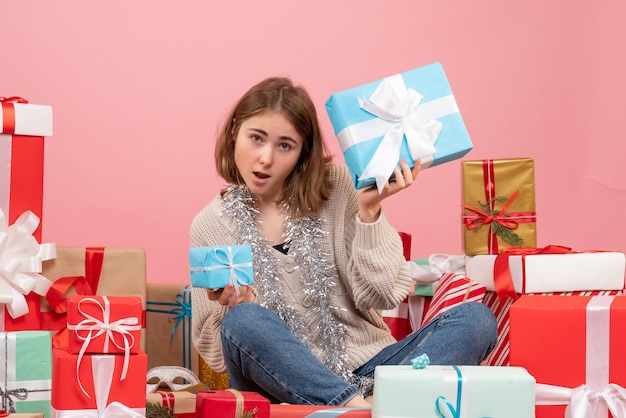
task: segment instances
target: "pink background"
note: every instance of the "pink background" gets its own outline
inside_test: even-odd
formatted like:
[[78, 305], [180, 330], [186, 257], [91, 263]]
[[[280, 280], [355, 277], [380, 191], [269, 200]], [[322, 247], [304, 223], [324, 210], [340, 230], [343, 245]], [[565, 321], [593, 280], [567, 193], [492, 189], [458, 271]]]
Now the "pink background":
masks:
[[[147, 248], [149, 282], [186, 282], [189, 221], [224, 184], [215, 174], [212, 150], [216, 128], [229, 107], [250, 85], [269, 75], [287, 75], [306, 86], [316, 103], [325, 135], [339, 162], [343, 161], [323, 105], [331, 93], [436, 61], [442, 62], [475, 147], [465, 159], [533, 157], [536, 165], [536, 191], [538, 219], [538, 245], [561, 244], [578, 250], [599, 249], [626, 251], [624, 209], [626, 204], [625, 139], [626, 56], [624, 52], [626, 3], [616, 0], [586, 2], [531, 0], [523, 2], [398, 0], [390, 2], [354, 0], [185, 1], [139, 0], [128, 1], [24, 0], [0, 2], [1, 35], [0, 96], [24, 96], [32, 103], [54, 106], [54, 136], [46, 141], [43, 241], [76, 246], [126, 246]], [[413, 235], [413, 259], [436, 253], [461, 254], [461, 194], [460, 161], [422, 171], [417, 185], [384, 203], [394, 226]]]

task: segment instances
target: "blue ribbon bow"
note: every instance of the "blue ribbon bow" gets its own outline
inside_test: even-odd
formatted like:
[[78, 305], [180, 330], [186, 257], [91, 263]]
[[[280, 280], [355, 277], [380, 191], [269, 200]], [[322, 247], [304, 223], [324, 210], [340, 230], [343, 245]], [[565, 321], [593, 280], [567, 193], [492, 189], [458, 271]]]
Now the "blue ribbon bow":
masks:
[[170, 334], [170, 343], [172, 342], [178, 326], [182, 323], [182, 366], [189, 369], [192, 369], [191, 346], [191, 328], [190, 324], [191, 316], [191, 296], [190, 285], [184, 286], [183, 293], [178, 293], [175, 297], [175, 302], [161, 302], [147, 301], [147, 305], [167, 307], [174, 307], [173, 309], [167, 310], [147, 308], [147, 312], [162, 313], [168, 314], [168, 319], [175, 321]]

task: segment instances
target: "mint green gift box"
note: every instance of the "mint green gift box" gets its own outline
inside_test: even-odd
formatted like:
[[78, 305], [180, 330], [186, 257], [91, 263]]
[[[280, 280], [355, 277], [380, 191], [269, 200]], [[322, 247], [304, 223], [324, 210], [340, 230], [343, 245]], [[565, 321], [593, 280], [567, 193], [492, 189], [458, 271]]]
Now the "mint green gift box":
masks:
[[[419, 296], [433, 296], [434, 290], [434, 286], [431, 284], [414, 284], [414, 295]], [[420, 266], [429, 266], [429, 259], [417, 259], [413, 261]]]
[[0, 387], [4, 395], [1, 400], [3, 404], [0, 408], [18, 413], [43, 413], [46, 418], [50, 418], [51, 381], [52, 369], [51, 336], [48, 331], [17, 331], [15, 332], [0, 332]]
[[452, 366], [428, 365], [422, 369], [417, 369], [410, 365], [385, 365], [376, 367], [374, 376], [375, 386], [372, 408], [372, 417], [399, 418], [435, 418], [448, 417], [471, 418], [535, 418], [535, 400], [536, 380], [525, 368], [510, 366], [505, 367], [493, 366]]

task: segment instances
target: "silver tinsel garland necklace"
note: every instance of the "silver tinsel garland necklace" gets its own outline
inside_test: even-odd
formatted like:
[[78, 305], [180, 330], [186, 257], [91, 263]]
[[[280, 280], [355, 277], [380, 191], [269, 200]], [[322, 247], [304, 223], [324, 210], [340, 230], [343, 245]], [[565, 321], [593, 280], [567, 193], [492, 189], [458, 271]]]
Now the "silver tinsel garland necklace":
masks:
[[[337, 273], [328, 255], [317, 245], [323, 238], [326, 233], [323, 228], [322, 219], [318, 216], [301, 217], [295, 220], [287, 217], [283, 226], [285, 233], [285, 247], [289, 248], [288, 256], [293, 257], [295, 265], [302, 270], [304, 296], [311, 304], [308, 317], [317, 319], [315, 323], [308, 326], [298, 311], [284, 301], [282, 297], [284, 285], [278, 272], [272, 248], [258, 232], [258, 210], [255, 206], [253, 197], [246, 185], [230, 186], [224, 195], [222, 209], [224, 214], [235, 220], [241, 235], [241, 242], [250, 244], [252, 248], [255, 279], [255, 290], [260, 295], [261, 305], [271, 310], [279, 315], [298, 339], [310, 349], [322, 347], [324, 355], [321, 361], [342, 378], [361, 387], [366, 383], [352, 373], [347, 366], [347, 360], [345, 346], [346, 326], [338, 321], [335, 313], [341, 309], [332, 305], [330, 294], [337, 285]], [[288, 208], [285, 204], [283, 210], [289, 213]]]

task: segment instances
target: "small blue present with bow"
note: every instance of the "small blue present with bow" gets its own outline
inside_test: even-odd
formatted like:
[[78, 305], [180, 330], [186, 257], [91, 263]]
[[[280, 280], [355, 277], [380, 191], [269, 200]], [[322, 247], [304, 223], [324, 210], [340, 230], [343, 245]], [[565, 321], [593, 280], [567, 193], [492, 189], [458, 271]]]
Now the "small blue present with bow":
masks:
[[212, 289], [224, 288], [227, 284], [232, 283], [236, 290], [241, 286], [250, 285], [254, 283], [254, 275], [252, 261], [252, 250], [250, 245], [232, 245], [226, 246], [193, 247], [189, 249], [190, 262], [190, 275], [192, 287]]
[[420, 160], [423, 169], [464, 157], [473, 147], [441, 63], [437, 62], [333, 94], [326, 102], [326, 109], [343, 153], [345, 161], [352, 175], [355, 188], [360, 189], [376, 184], [379, 192], [393, 175], [393, 170], [403, 158], [412, 169], [415, 161]]

